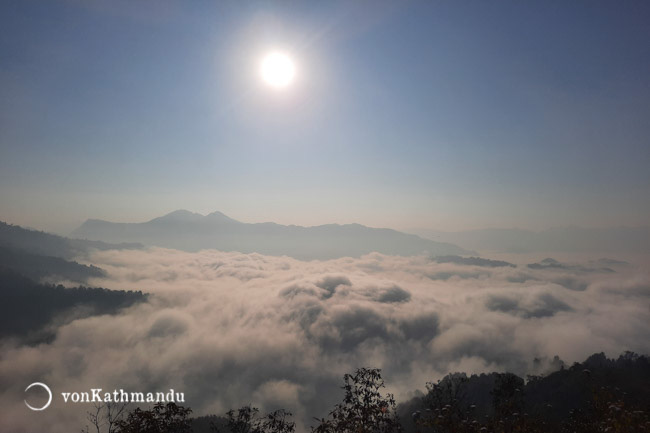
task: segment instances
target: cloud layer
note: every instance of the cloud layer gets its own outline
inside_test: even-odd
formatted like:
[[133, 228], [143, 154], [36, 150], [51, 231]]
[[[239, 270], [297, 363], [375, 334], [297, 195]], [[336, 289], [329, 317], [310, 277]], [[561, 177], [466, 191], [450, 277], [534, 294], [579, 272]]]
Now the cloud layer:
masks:
[[363, 366], [380, 367], [391, 390], [401, 401], [428, 382], [453, 371], [479, 372], [507, 370], [521, 374], [538, 373], [549, 367], [532, 361], [557, 354], [567, 362], [583, 360], [588, 354], [603, 351], [613, 356], [624, 350], [650, 353], [650, 330], [646, 327], [650, 303], [650, 279], [645, 266], [611, 264], [611, 273], [578, 266], [537, 267], [491, 267], [454, 263], [438, 263], [426, 257], [397, 257], [372, 254], [356, 259], [305, 262], [283, 257], [205, 251], [189, 253], [159, 248], [143, 251], [105, 251], [95, 253], [89, 261], [107, 271], [107, 277], [94, 280], [92, 284], [115, 289], [137, 289], [152, 293], [151, 302], [135, 306], [116, 316], [99, 316], [75, 321], [60, 328], [54, 342], [36, 347], [15, 346], [5, 340], [0, 349], [0, 402], [6, 415], [0, 422], [0, 431], [68, 431], [82, 428], [87, 405], [63, 405], [56, 394], [52, 407], [41, 413], [31, 412], [23, 404], [25, 386], [43, 380], [56, 393], [94, 388], [151, 391], [174, 389], [185, 393], [187, 403], [197, 414], [218, 413], [250, 403], [268, 411], [281, 407], [294, 412], [302, 429], [307, 429], [313, 416], [323, 416], [340, 397], [341, 375]]

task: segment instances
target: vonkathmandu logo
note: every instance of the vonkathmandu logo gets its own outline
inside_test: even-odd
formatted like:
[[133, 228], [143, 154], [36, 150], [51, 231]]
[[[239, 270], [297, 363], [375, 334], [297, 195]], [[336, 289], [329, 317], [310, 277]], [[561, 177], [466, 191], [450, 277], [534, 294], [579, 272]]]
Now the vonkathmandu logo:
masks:
[[38, 382], [36, 382], [31, 384], [25, 389], [25, 393], [26, 392], [30, 389], [37, 386], [43, 388], [48, 394], [48, 400], [46, 404], [41, 407], [35, 407], [30, 405], [27, 401], [28, 400], [24, 400], [25, 403], [28, 408], [34, 411], [41, 411], [47, 408], [51, 404], [52, 398], [52, 393], [50, 389], [46, 384]]
[[169, 403], [184, 402], [184, 393], [175, 392], [171, 388], [167, 393], [163, 392], [126, 392], [122, 389], [109, 392], [105, 392], [100, 388], [96, 388], [86, 392], [62, 392], [61, 394], [65, 403], [71, 402], [76, 403], [96, 402], [113, 403], [113, 402], [120, 403], [160, 403], [158, 402]]
[[[110, 391], [105, 391], [101, 388], [93, 388], [88, 391], [74, 392], [60, 392], [64, 403], [174, 403], [185, 403], [183, 392], [175, 392], [172, 388], [167, 392], [127, 392], [122, 389]], [[41, 411], [49, 407], [52, 401], [52, 392], [48, 386], [39, 382], [34, 382], [25, 389], [26, 393], [30, 388], [38, 386], [46, 390], [49, 396], [47, 403], [41, 407], [35, 407], [31, 405], [25, 399], [25, 403], [29, 409], [36, 411]]]

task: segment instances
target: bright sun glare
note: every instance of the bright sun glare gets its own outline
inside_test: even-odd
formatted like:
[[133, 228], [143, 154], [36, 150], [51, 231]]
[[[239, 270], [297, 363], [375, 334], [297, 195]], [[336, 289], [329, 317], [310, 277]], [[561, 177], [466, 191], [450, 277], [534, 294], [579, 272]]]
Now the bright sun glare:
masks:
[[284, 88], [291, 84], [295, 75], [295, 66], [290, 57], [285, 54], [278, 52], [273, 52], [266, 55], [262, 61], [261, 66], [261, 76], [266, 83], [275, 88]]

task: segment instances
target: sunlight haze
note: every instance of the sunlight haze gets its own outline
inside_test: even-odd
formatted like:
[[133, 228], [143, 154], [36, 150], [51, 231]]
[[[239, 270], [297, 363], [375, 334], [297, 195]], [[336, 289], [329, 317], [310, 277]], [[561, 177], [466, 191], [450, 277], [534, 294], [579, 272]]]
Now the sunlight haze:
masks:
[[[118, 221], [145, 221], [180, 208], [206, 213], [218, 210], [250, 222], [274, 221], [285, 224], [314, 225], [337, 222], [403, 229], [460, 230], [493, 227], [545, 228], [571, 225], [594, 227], [646, 225], [650, 218], [649, 87], [645, 85], [650, 68], [645, 15], [630, 4], [599, 3], [599, 8], [568, 5], [558, 14], [557, 6], [541, 2], [510, 5], [504, 14], [499, 4], [485, 3], [466, 8], [452, 3], [332, 3], [250, 3], [243, 9], [214, 3], [159, 3], [153, 11], [141, 3], [17, 3], [3, 5], [3, 59], [0, 142], [1, 219], [65, 234], [89, 217]], [[270, 85], [259, 82], [264, 55], [271, 59]]]

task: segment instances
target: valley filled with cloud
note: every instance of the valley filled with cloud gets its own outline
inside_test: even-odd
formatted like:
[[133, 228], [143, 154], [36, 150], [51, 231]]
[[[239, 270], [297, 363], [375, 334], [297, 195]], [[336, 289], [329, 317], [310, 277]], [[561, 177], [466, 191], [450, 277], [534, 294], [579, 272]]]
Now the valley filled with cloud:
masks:
[[[626, 350], [650, 353], [650, 329], [646, 326], [650, 304], [650, 281], [647, 258], [589, 261], [582, 258], [510, 263], [504, 261], [388, 256], [375, 253], [356, 258], [315, 261], [211, 250], [188, 252], [158, 248], [95, 251], [83, 260], [104, 270], [106, 275], [90, 278], [89, 285], [119, 290], [142, 290], [150, 297], [114, 315], [98, 315], [74, 320], [58, 328], [54, 340], [30, 346], [11, 339], [2, 340], [0, 363], [0, 401], [6, 414], [0, 422], [0, 431], [73, 431], [81, 428], [88, 405], [64, 405], [59, 393], [96, 388], [141, 391], [181, 391], [195, 415], [216, 414], [251, 403], [265, 410], [284, 408], [294, 413], [300, 431], [308, 430], [314, 416], [324, 416], [341, 395], [340, 377], [360, 367], [380, 367], [390, 392], [403, 402], [429, 382], [456, 370], [469, 373], [505, 371], [521, 374], [545, 374], [555, 368], [552, 359], [555, 354], [567, 363], [579, 361], [598, 351], [614, 357]], [[37, 380], [47, 383], [55, 393], [52, 408], [36, 417], [23, 405], [24, 386]]]

